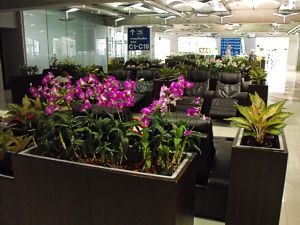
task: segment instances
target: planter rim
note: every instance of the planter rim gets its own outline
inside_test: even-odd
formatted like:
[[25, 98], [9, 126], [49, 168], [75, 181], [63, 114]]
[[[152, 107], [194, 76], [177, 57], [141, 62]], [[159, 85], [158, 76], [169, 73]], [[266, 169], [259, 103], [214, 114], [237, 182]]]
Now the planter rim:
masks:
[[2, 174], [0, 174], [0, 179], [1, 179], [5, 178], [3, 179], [13, 180], [11, 181], [15, 180], [15, 177]]
[[186, 156], [183, 160], [179, 165], [173, 174], [170, 176], [141, 172], [129, 170], [117, 168], [104, 167], [104, 166], [90, 164], [72, 161], [54, 158], [32, 154], [29, 151], [37, 147], [32, 147], [30, 148], [25, 150], [17, 154], [19, 155], [23, 155], [32, 157], [38, 159], [47, 160], [72, 164], [75, 166], [82, 167], [86, 167], [108, 171], [115, 173], [126, 173], [129, 175], [148, 178], [161, 178], [165, 180], [169, 180], [171, 181], [176, 180], [176, 178], [181, 176], [187, 169], [187, 164], [191, 163], [191, 162], [195, 156], [195, 153], [193, 153], [185, 152]]
[[287, 146], [286, 141], [284, 136], [284, 132], [280, 135], [278, 135], [279, 142], [280, 146], [280, 148], [276, 148], [262, 147], [257, 146], [243, 145], [240, 144], [242, 139], [243, 135], [244, 128], [239, 128], [237, 135], [236, 134], [235, 140], [233, 144], [234, 147], [237, 147], [241, 149], [249, 149], [254, 150], [267, 151], [282, 152], [282, 153], [287, 151]]

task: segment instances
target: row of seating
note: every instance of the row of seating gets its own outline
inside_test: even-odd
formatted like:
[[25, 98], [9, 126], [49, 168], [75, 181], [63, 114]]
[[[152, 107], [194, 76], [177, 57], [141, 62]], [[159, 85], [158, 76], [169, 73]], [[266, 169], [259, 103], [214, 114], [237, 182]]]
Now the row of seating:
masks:
[[[209, 90], [210, 82], [210, 76], [209, 71], [192, 70], [187, 73], [187, 80], [194, 83], [194, 88], [186, 90], [184, 95], [183, 100], [179, 101], [176, 107], [176, 111], [184, 111], [193, 105], [193, 101], [195, 97], [201, 97], [203, 100], [202, 109], [201, 113], [214, 118], [222, 118], [231, 117], [236, 115], [236, 110], [233, 106], [235, 102], [242, 105], [246, 105], [249, 104], [248, 93], [243, 91], [243, 84], [241, 76], [239, 73], [230, 73], [222, 72], [218, 78], [215, 90]], [[135, 79], [137, 83], [136, 92], [136, 96], [138, 97], [137, 102], [140, 107], [135, 106], [134, 110], [138, 110], [142, 107], [149, 105], [153, 99], [158, 99], [160, 88], [163, 84], [170, 85], [172, 81], [163, 81], [156, 79], [156, 70], [138, 70]], [[113, 75], [119, 80], [121, 86], [124, 81], [132, 78], [132, 71], [128, 70], [117, 70], [110, 73]]]

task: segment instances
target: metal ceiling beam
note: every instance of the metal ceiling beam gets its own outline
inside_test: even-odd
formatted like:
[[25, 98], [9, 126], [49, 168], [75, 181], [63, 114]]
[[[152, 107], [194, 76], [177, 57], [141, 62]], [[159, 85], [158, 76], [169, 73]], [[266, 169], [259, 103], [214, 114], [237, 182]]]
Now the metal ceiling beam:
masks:
[[188, 16], [186, 14], [182, 12], [178, 12], [178, 11], [164, 5], [162, 5], [162, 4], [152, 0], [144, 0], [144, 2], [149, 4], [153, 6], [166, 11], [180, 17], [184, 17]]
[[[21, 0], [23, 1], [17, 0], [0, 0], [0, 12], [7, 11], [14, 11], [25, 10], [36, 9], [51, 8], [70, 7], [76, 5], [89, 5], [98, 3], [102, 3], [117, 2], [114, 0], [63, 0]], [[118, 0], [118, 2], [124, 2], [127, 0]]]

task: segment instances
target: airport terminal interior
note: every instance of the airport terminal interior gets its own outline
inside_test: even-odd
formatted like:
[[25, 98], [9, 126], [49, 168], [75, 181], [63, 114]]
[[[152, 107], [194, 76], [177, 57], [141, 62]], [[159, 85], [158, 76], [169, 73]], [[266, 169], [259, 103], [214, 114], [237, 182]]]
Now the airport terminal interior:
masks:
[[[9, 103], [20, 103], [23, 95], [28, 94], [30, 84], [40, 84], [44, 76], [52, 71], [56, 77], [66, 72], [71, 75], [76, 64], [76, 74], [91, 73], [90, 67], [102, 70], [100, 76], [122, 74], [121, 82], [131, 79], [137, 82], [145, 82], [148, 87], [140, 86], [134, 91], [140, 94], [132, 109], [134, 117], [141, 119], [141, 110], [147, 102], [159, 97], [160, 88], [156, 89], [155, 79], [161, 76], [170, 76], [169, 84], [177, 78], [173, 73], [181, 74], [188, 80], [198, 84], [198, 78], [191, 78], [194, 70], [209, 71], [206, 89], [211, 95], [203, 93], [202, 113], [211, 118], [210, 123], [215, 144], [216, 154], [205, 181], [199, 184], [203, 189], [195, 194], [196, 205], [192, 223], [184, 222], [169, 223], [163, 225], [249, 225], [248, 220], [254, 225], [300, 225], [300, 154], [297, 149], [300, 132], [300, 0], [138, 0], [85, 0], [74, 2], [67, 0], [41, 0], [5, 1], [1, 0], [0, 5], [0, 116], [4, 116], [9, 109]], [[229, 63], [249, 62], [267, 74], [264, 84], [267, 88], [265, 99], [268, 105], [285, 100], [284, 111], [293, 113], [286, 121], [287, 126], [283, 127], [288, 151], [288, 159], [282, 175], [277, 174], [283, 185], [278, 193], [274, 191], [280, 184], [270, 182], [261, 189], [251, 186], [249, 192], [265, 192], [268, 197], [259, 196], [253, 206], [261, 209], [261, 214], [256, 211], [248, 217], [241, 214], [240, 221], [236, 222], [238, 211], [248, 202], [238, 203], [230, 203], [234, 192], [240, 192], [230, 186], [234, 183], [238, 188], [243, 179], [232, 182], [233, 158], [230, 145], [229, 161], [226, 169], [231, 170], [223, 181], [223, 172], [218, 171], [221, 177], [210, 179], [214, 174], [213, 169], [228, 159], [222, 158], [215, 160], [224, 145], [218, 142], [228, 139], [233, 142], [237, 135], [239, 128], [230, 126], [229, 122], [223, 119], [239, 114], [233, 105], [241, 101], [228, 96], [222, 99], [218, 91], [222, 76], [234, 71], [220, 70], [218, 77], [214, 77], [218, 62], [229, 67]], [[249, 98], [252, 75], [251, 70], [245, 66], [238, 71], [239, 92], [245, 92]], [[277, 207], [270, 199], [280, 198], [280, 209], [268, 214], [262, 213], [267, 208]], [[277, 164], [267, 161], [270, 170], [277, 171]], [[147, 97], [149, 85], [154, 79], [152, 94]], [[143, 71], [151, 71], [151, 78], [143, 77]], [[1, 183], [3, 179], [0, 172], [0, 192], [6, 193]], [[230, 114], [226, 107], [234, 108], [234, 115]], [[215, 79], [217, 83], [214, 90], [210, 82]], [[2, 223], [1, 217], [6, 212], [0, 212], [0, 225], [10, 225]], [[0, 209], [4, 209], [6, 203], [1, 202], [0, 194]], [[214, 192], [210, 193], [210, 181], [214, 186]], [[232, 105], [221, 105], [229, 99]], [[124, 214], [116, 212], [115, 218]], [[221, 98], [221, 103], [213, 100]], [[226, 197], [218, 199], [219, 194]], [[223, 203], [224, 207], [215, 207]], [[154, 221], [152, 225], [161, 225]], [[58, 65], [63, 65], [61, 72]], [[34, 225], [39, 223], [32, 219]], [[251, 206], [246, 211], [252, 211]], [[28, 223], [29, 217], [24, 217]], [[26, 225], [16, 223], [11, 225]], [[259, 218], [254, 220], [251, 216]], [[205, 106], [208, 101], [210, 106]], [[260, 183], [259, 179], [254, 182]]]

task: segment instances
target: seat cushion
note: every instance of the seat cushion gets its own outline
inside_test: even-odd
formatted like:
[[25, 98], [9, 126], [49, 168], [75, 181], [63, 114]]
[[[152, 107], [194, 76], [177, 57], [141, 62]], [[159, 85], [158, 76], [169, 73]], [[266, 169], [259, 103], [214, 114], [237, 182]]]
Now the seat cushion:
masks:
[[225, 98], [214, 98], [212, 101], [211, 108], [210, 106], [209, 116], [214, 117], [218, 117], [223, 118], [236, 116], [236, 109], [233, 104], [239, 102], [235, 99]]
[[235, 98], [241, 91], [241, 85], [240, 83], [232, 84], [226, 84], [222, 83], [219, 81], [217, 81], [216, 90], [216, 97], [221, 98]]
[[139, 93], [152, 92], [153, 88], [153, 81], [151, 80], [152, 81], [142, 80], [137, 80], [136, 85], [136, 92]]
[[187, 89], [185, 90], [185, 94], [189, 96], [204, 96], [204, 94], [207, 90], [208, 92], [208, 80], [204, 82], [196, 82], [192, 84], [194, 84], [193, 88]]

